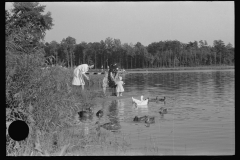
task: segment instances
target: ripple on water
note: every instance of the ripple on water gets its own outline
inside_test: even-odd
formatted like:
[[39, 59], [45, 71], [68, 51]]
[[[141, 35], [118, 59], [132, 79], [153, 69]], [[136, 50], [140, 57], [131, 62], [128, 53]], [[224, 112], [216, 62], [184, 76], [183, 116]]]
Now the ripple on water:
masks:
[[[140, 95], [152, 97], [158, 95], [161, 97], [166, 96], [166, 104], [149, 103], [148, 108], [134, 108], [131, 102], [131, 97], [125, 99], [120, 102], [108, 102], [104, 107], [104, 112], [113, 117], [107, 116], [104, 117], [106, 122], [114, 119], [121, 123], [121, 129], [119, 130], [127, 136], [132, 148], [133, 153], [149, 154], [152, 152], [143, 152], [143, 150], [158, 150], [157, 154], [202, 154], [206, 153], [211, 155], [214, 154], [228, 154], [235, 153], [235, 121], [234, 117], [235, 113], [234, 86], [234, 72], [223, 72], [209, 71], [207, 72], [184, 72], [145, 74], [139, 74], [137, 73], [126, 75], [125, 80], [126, 85], [124, 86], [126, 91], [124, 94], [135, 95], [140, 98]], [[155, 117], [155, 124], [151, 124], [149, 128], [142, 123], [133, 123], [134, 116], [150, 115]], [[160, 106], [168, 108], [168, 113], [164, 115], [158, 114]]]

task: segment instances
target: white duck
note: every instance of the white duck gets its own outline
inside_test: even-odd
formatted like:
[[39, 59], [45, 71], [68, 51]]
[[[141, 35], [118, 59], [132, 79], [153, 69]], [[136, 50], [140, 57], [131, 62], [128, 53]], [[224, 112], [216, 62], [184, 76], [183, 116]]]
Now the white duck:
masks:
[[148, 104], [148, 100], [150, 99], [147, 99], [143, 100], [143, 96], [141, 96], [141, 100], [136, 99], [132, 97], [133, 103], [135, 103], [137, 105], [147, 105]]

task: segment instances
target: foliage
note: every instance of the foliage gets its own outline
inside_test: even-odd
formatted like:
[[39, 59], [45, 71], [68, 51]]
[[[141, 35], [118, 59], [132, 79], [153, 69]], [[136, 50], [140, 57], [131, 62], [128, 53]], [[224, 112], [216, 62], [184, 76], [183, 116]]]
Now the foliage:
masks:
[[[187, 66], [191, 67], [195, 66], [214, 65], [234, 65], [234, 49], [231, 44], [225, 46], [223, 41], [219, 40], [214, 41], [214, 46], [208, 46], [206, 41], [200, 40], [199, 43], [197, 41], [186, 43], [182, 43], [176, 40], [172, 41], [168, 40], [168, 41], [153, 42], [147, 46], [143, 46], [139, 41], [135, 45], [126, 43], [122, 44], [119, 39], [114, 39], [107, 37], [104, 42], [102, 39], [100, 42], [88, 42], [90, 43], [82, 42], [79, 44], [75, 44], [75, 49], [72, 57], [76, 58], [73, 61], [73, 66], [76, 66], [80, 64], [87, 63], [90, 61], [94, 62], [96, 68], [107, 68], [111, 62], [112, 63], [118, 62], [122, 68], [129, 68], [162, 67], [176, 67]], [[66, 62], [67, 66], [72, 66], [68, 62], [67, 58], [60, 52], [57, 54], [63, 56], [58, 56], [59, 59]], [[48, 55], [54, 55], [50, 51], [46, 51]]]
[[10, 14], [8, 11], [5, 11], [6, 15], [6, 38], [10, 38], [12, 40], [7, 40], [7, 42], [9, 42], [8, 46], [15, 47], [17, 47], [12, 44], [16, 44], [21, 48], [17, 48], [22, 52], [29, 53], [29, 54], [33, 52], [33, 49], [35, 49], [40, 46], [40, 43], [44, 38], [46, 30], [50, 30], [53, 25], [52, 22], [51, 13], [49, 12], [43, 16], [42, 12], [44, 12], [45, 6], [38, 5], [40, 4], [36, 2], [14, 2], [13, 5], [14, 9], [13, 7]]
[[[50, 29], [50, 26], [43, 22], [44, 18], [38, 13], [43, 11], [45, 7], [38, 7], [38, 3], [25, 3], [14, 3], [13, 14], [5, 10], [6, 16], [6, 75], [5, 79], [6, 89], [6, 123], [8, 127], [14, 120], [24, 120], [28, 125], [30, 129], [30, 133], [27, 139], [21, 142], [14, 142], [6, 131], [6, 143], [7, 155], [29, 155], [40, 146], [37, 134], [40, 132], [42, 136], [42, 142], [49, 141], [48, 137], [53, 138], [53, 132], [62, 128], [67, 127], [72, 125], [77, 111], [90, 106], [94, 106], [94, 98], [103, 96], [102, 94], [90, 89], [82, 93], [80, 88], [71, 87], [71, 83], [73, 76], [73, 70], [64, 68], [64, 67], [58, 65], [53, 67], [47, 66], [52, 62], [56, 62], [56, 57], [59, 45], [54, 42], [50, 43], [50, 47], [49, 50], [43, 49], [43, 45], [40, 40], [44, 34], [44, 30], [39, 31], [38, 35], [35, 35], [37, 27], [37, 21], [38, 19], [43, 26], [45, 25], [45, 29]], [[70, 46], [70, 53], [73, 52], [73, 46], [71, 41], [68, 37], [66, 44]], [[33, 35], [36, 41], [33, 46], [31, 43], [32, 38], [26, 39], [26, 35]], [[91, 83], [97, 83], [99, 79], [95, 79], [91, 77]], [[30, 20], [26, 17], [36, 18]], [[46, 55], [46, 51], [48, 54], [48, 50], [50, 54]], [[34, 34], [30, 34], [33, 30]]]

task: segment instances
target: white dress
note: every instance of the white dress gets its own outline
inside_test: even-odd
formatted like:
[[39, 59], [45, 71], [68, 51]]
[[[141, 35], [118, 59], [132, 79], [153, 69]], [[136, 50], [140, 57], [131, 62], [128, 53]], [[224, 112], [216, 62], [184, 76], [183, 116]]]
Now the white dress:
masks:
[[117, 84], [116, 91], [117, 92], [124, 92], [123, 83], [123, 81], [117, 81], [116, 84]]
[[74, 77], [72, 83], [72, 85], [77, 85], [77, 86], [81, 85], [85, 85], [84, 78], [83, 80], [83, 75], [81, 75], [85, 73], [89, 70], [89, 66], [87, 64], [84, 64], [80, 65], [74, 69]]

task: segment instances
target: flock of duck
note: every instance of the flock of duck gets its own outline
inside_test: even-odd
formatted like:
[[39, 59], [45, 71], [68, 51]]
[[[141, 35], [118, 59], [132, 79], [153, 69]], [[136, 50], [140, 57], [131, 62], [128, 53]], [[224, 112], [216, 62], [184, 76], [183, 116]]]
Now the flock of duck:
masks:
[[[154, 102], [158, 103], [160, 102], [164, 102], [165, 105], [165, 103], [166, 97], [162, 98], [159, 99], [157, 95], [156, 98], [150, 99], [151, 98], [143, 99], [143, 96], [141, 96], [141, 100], [136, 99], [132, 97], [132, 101], [135, 106], [141, 106], [149, 104], [149, 102]], [[144, 115], [146, 116], [141, 117], [135, 116], [133, 119], [134, 122], [145, 122], [147, 127], [151, 126], [150, 125], [150, 124], [155, 123], [155, 117]], [[100, 125], [99, 120], [98, 122], [97, 120], [96, 125], [98, 125], [97, 129], [99, 130], [100, 128], [101, 127], [108, 130], [116, 130], [120, 128], [120, 124], [117, 122], [111, 122]], [[78, 112], [79, 119], [81, 120], [85, 120], [93, 117], [94, 113], [91, 107], [90, 107]], [[103, 110], [101, 108], [96, 114], [96, 116], [100, 119], [104, 114]], [[159, 111], [160, 114], [162, 115], [167, 113], [167, 109], [163, 107], [161, 107]]]
[[[135, 104], [136, 107], [145, 105], [145, 106], [149, 104], [149, 102], [154, 102], [158, 103], [160, 102], [164, 102], [165, 105], [166, 101], [166, 97], [162, 98], [158, 98], [158, 96], [156, 96], [156, 98], [151, 99], [148, 97], [147, 99], [143, 99], [143, 96], [141, 96], [141, 100], [136, 99], [132, 97], [132, 101], [134, 105]], [[151, 125], [149, 124], [155, 123], [155, 117], [150, 116], [146, 116], [146, 115], [142, 117], [139, 117], [135, 116], [133, 120], [135, 122], [144, 122], [148, 125], [145, 126], [149, 127]], [[160, 114], [162, 115], [167, 113], [167, 108], [161, 107], [159, 111]]]
[[[97, 120], [96, 125], [98, 125], [97, 130], [101, 129], [100, 128], [100, 127], [104, 128], [108, 130], [118, 130], [120, 128], [120, 124], [115, 122], [111, 122], [100, 125], [99, 120], [98, 122]], [[85, 108], [87, 109], [78, 112], [79, 119], [82, 120], [91, 119], [93, 117], [94, 113], [91, 107], [89, 108]], [[96, 113], [96, 115], [99, 119], [104, 116], [102, 115], [104, 114], [102, 109], [100, 110]]]
[[162, 98], [158, 98], [158, 96], [156, 96], [156, 98], [151, 99], [148, 97], [147, 99], [143, 99], [143, 96], [141, 96], [141, 100], [136, 99], [132, 97], [133, 104], [134, 102], [137, 106], [140, 105], [146, 105], [150, 103], [148, 102], [156, 102], [156, 103], [160, 102], [164, 102], [165, 105], [165, 103], [166, 97]]

